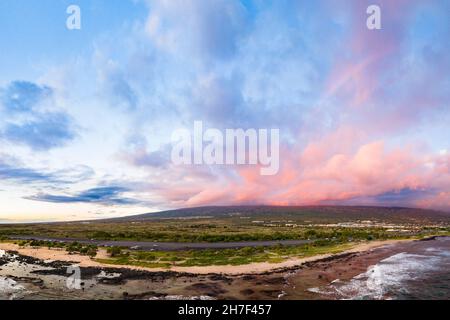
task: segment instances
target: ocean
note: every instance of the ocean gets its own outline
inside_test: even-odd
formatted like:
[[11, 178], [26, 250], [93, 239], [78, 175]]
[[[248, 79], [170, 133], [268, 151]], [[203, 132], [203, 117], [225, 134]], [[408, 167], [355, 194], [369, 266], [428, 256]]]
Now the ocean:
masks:
[[400, 300], [423, 300], [450, 299], [450, 237], [440, 237], [432, 241], [418, 241], [404, 247], [404, 251], [390, 256], [369, 267], [367, 271], [345, 281], [338, 279], [323, 287], [310, 288], [309, 291], [325, 297], [331, 297], [335, 299], [370, 299], [383, 300], [387, 299]]

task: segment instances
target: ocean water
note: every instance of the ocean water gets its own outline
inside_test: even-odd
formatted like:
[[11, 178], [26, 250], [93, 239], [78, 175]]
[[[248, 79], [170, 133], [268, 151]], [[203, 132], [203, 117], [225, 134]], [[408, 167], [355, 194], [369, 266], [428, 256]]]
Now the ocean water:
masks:
[[404, 252], [395, 254], [368, 268], [366, 272], [360, 274], [348, 281], [336, 280], [326, 287], [308, 289], [309, 291], [340, 299], [398, 299], [403, 300], [426, 299], [450, 299], [450, 237], [442, 237], [432, 241], [416, 242]]

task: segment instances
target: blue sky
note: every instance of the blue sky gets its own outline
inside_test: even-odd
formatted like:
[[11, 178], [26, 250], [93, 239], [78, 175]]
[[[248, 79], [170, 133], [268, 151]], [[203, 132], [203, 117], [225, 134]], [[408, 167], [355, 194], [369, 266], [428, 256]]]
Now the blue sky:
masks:
[[[347, 204], [404, 205], [448, 210], [450, 206], [449, 105], [450, 98], [449, 5], [446, 1], [306, 1], [214, 0], [88, 0], [74, 1], [52, 0], [1, 0], [0, 8], [0, 221], [67, 220], [118, 216], [187, 206], [241, 204]], [[170, 162], [171, 134], [175, 128], [191, 128], [196, 119], [213, 128], [280, 128], [282, 140], [280, 173], [272, 177], [259, 177], [259, 168], [215, 166], [175, 166]], [[366, 7], [378, 3], [382, 12], [382, 30], [368, 30]], [[68, 30], [66, 8], [73, 3], [81, 8], [81, 30]]]
[[38, 3], [27, 0], [5, 0], [0, 3], [0, 37], [2, 45], [2, 57], [0, 64], [2, 72], [1, 81], [9, 81], [10, 77], [29, 77], [31, 70], [35, 76], [39, 76], [39, 67], [44, 68], [49, 65], [64, 63], [69, 59], [84, 54], [90, 55], [94, 41], [104, 34], [115, 33], [128, 23], [132, 23], [136, 19], [145, 18], [146, 12], [145, 7], [142, 2], [114, 0], [76, 1], [76, 4], [82, 7], [82, 16], [83, 28], [76, 32], [68, 32], [66, 25], [66, 8], [75, 2], [67, 0], [43, 0]]

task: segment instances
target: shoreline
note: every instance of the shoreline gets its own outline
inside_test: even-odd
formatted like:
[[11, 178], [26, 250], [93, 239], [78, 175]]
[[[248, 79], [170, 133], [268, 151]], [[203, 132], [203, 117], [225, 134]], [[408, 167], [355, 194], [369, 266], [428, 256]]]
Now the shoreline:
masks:
[[[288, 269], [295, 269], [301, 267], [303, 264], [332, 258], [351, 253], [359, 253], [389, 245], [393, 245], [401, 243], [417, 241], [417, 239], [402, 239], [400, 240], [384, 240], [358, 243], [354, 246], [348, 249], [338, 253], [323, 254], [300, 258], [290, 258], [284, 261], [277, 263], [260, 262], [241, 265], [219, 265], [203, 266], [181, 267], [177, 266], [166, 268], [152, 268], [129, 265], [121, 265], [102, 263], [96, 261], [87, 256], [76, 254], [70, 254], [63, 249], [56, 249], [25, 247], [21, 247], [16, 244], [5, 242], [0, 242], [0, 249], [7, 251], [17, 251], [20, 255], [28, 256], [45, 261], [55, 261], [68, 262], [79, 265], [81, 267], [91, 267], [98, 268], [138, 270], [152, 272], [168, 272], [185, 273], [201, 275], [215, 274], [230, 275], [240, 275], [259, 274], [277, 272]], [[100, 249], [97, 255], [94, 259], [105, 259], [109, 258], [104, 249]]]

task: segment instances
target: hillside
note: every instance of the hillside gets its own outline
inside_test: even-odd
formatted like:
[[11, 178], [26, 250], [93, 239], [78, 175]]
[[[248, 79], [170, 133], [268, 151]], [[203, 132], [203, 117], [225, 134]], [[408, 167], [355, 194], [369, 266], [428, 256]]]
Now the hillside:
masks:
[[419, 224], [428, 223], [450, 223], [450, 213], [425, 209], [394, 207], [347, 206], [230, 206], [212, 207], [206, 207], [188, 208], [137, 215], [122, 218], [101, 220], [105, 222], [118, 222], [147, 221], [163, 219], [192, 218], [217, 218], [238, 217], [267, 218], [274, 219], [278, 218], [309, 221], [317, 223], [320, 222], [340, 222], [350, 220], [371, 220]]

